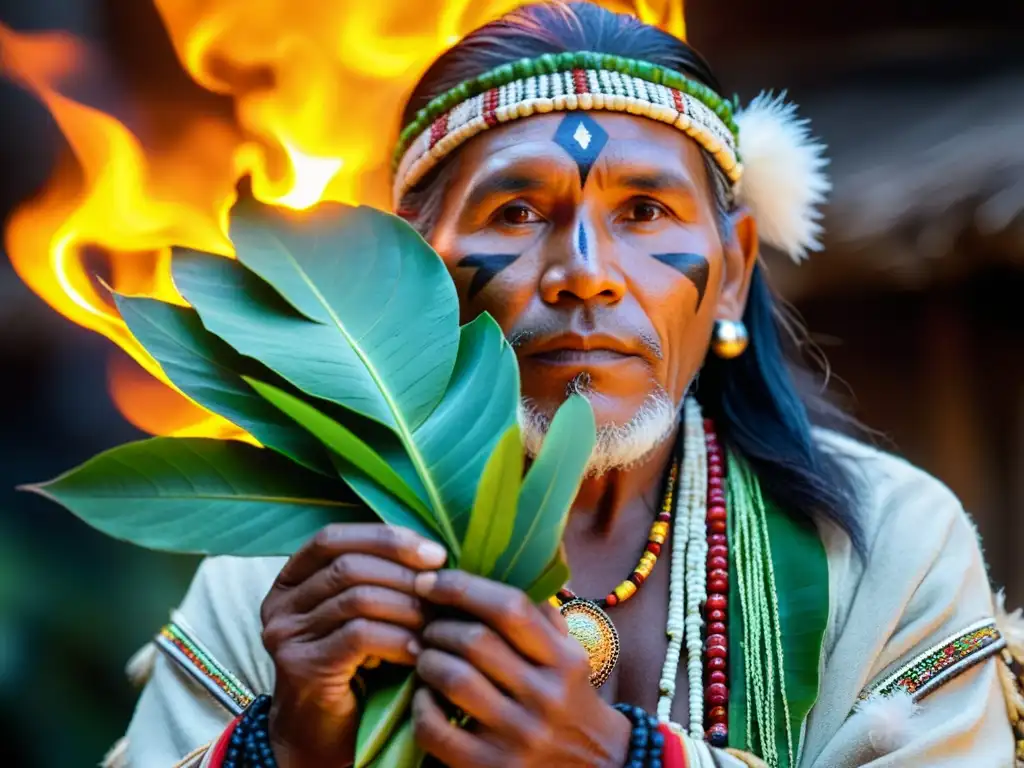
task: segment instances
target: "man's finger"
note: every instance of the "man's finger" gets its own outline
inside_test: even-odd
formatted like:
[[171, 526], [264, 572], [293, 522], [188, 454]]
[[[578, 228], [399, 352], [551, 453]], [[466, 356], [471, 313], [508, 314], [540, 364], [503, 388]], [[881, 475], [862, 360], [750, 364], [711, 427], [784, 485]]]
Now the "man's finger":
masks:
[[464, 658], [505, 692], [529, 706], [532, 700], [533, 682], [535, 667], [528, 662], [492, 629], [476, 621], [466, 621], [450, 619], [437, 619], [429, 623], [422, 632], [424, 647], [440, 649]]
[[372, 585], [414, 595], [414, 581], [417, 571], [404, 565], [373, 555], [358, 553], [348, 553], [338, 557], [296, 587], [281, 592], [279, 608], [298, 614], [311, 612], [321, 604], [352, 588], [363, 585]]
[[435, 757], [450, 768], [498, 768], [503, 765], [502, 756], [493, 746], [471, 733], [458, 727], [450, 722], [428, 689], [422, 687], [414, 694], [412, 702], [413, 723], [415, 740], [422, 749]]
[[354, 619], [323, 638], [307, 643], [297, 643], [297, 647], [308, 646], [317, 646], [316, 653], [318, 658], [330, 659], [333, 669], [351, 676], [371, 658], [408, 666], [415, 665], [418, 654], [419, 642], [415, 633], [407, 629], [391, 624], [365, 619]]
[[563, 639], [560, 633], [523, 592], [510, 586], [456, 570], [445, 570], [437, 572], [422, 572], [416, 576], [415, 586], [417, 594], [435, 604], [455, 608], [479, 619], [496, 631], [516, 650], [537, 664], [554, 666], [561, 660], [560, 645]]
[[412, 630], [418, 630], [424, 625], [424, 619], [420, 598], [384, 587], [369, 585], [360, 585], [346, 589], [321, 603], [311, 612], [300, 619], [304, 629], [299, 638], [306, 636], [313, 638], [326, 636], [345, 622], [358, 618], [364, 618], [397, 625]]
[[380, 524], [332, 524], [322, 529], [294, 555], [288, 561], [278, 576], [276, 585], [285, 589], [297, 586], [341, 555], [356, 552], [373, 555], [402, 564], [416, 570], [441, 567], [446, 559], [446, 552], [442, 546], [423, 537], [408, 529]]
[[416, 669], [421, 680], [433, 690], [444, 697], [461, 711], [484, 726], [500, 733], [528, 732], [536, 724], [525, 710], [515, 702], [501, 693], [481, 672], [463, 658], [437, 649], [427, 648], [418, 657]]

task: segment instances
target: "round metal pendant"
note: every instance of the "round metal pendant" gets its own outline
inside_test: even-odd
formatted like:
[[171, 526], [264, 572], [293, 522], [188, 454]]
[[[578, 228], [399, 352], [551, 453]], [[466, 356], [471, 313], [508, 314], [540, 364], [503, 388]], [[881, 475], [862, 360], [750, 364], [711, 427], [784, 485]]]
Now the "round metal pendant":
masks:
[[610, 618], [599, 606], [590, 601], [576, 598], [566, 601], [559, 609], [567, 623], [569, 632], [587, 651], [590, 663], [590, 682], [596, 689], [607, 681], [619, 658], [620, 644], [618, 633]]

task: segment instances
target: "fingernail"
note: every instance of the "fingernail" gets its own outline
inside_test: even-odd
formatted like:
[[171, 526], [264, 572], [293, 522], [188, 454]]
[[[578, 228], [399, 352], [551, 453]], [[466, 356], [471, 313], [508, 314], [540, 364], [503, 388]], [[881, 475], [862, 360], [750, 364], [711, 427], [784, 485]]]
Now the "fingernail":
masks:
[[407, 645], [407, 649], [410, 654], [414, 657], [418, 657], [422, 650], [422, 647], [418, 640], [412, 638]]
[[423, 562], [429, 565], [442, 565], [447, 558], [447, 552], [444, 547], [435, 542], [429, 541], [424, 541], [417, 547], [417, 554]]
[[436, 572], [423, 572], [416, 575], [414, 583], [414, 588], [417, 594], [422, 595], [427, 595], [432, 591], [438, 578]]

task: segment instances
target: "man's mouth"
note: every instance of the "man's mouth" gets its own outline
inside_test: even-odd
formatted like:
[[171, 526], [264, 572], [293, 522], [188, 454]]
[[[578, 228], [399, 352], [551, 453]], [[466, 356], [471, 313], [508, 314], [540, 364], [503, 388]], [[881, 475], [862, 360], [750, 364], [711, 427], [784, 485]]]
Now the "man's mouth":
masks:
[[636, 349], [626, 342], [611, 336], [600, 334], [581, 335], [577, 334], [562, 334], [527, 343], [520, 351], [523, 357], [548, 365], [599, 365], [616, 363], [626, 361], [639, 357]]
[[608, 349], [595, 349], [587, 350], [567, 348], [561, 348], [535, 354], [530, 356], [531, 359], [544, 363], [558, 365], [582, 364], [584, 365], [617, 362], [629, 359], [636, 356]]

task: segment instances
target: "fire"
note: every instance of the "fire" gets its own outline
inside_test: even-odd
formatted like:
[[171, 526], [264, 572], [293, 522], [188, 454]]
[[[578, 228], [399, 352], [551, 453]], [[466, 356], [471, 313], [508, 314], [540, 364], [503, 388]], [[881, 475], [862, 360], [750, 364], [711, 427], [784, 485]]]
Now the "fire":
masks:
[[[232, 100], [233, 120], [202, 109], [182, 109], [171, 132], [129, 128], [125, 121], [68, 95], [70, 80], [89, 72], [93, 63], [88, 47], [64, 33], [18, 34], [0, 25], [0, 64], [4, 73], [34, 93], [49, 110], [65, 137], [74, 160], [60, 165], [41, 194], [15, 211], [5, 232], [7, 250], [18, 275], [51, 306], [76, 323], [107, 336], [130, 356], [115, 358], [108, 371], [112, 396], [125, 417], [142, 429], [157, 434], [245, 437], [238, 429], [194, 404], [171, 386], [158, 365], [133, 338], [114, 308], [106, 288], [183, 304], [170, 279], [170, 246], [177, 245], [232, 256], [225, 225], [240, 180], [248, 177], [254, 197], [269, 203], [300, 210], [325, 199], [388, 208], [387, 156], [397, 136], [398, 107], [417, 78], [439, 54], [467, 32], [523, 4], [524, 0], [419, 0], [413, 13], [406, 2], [351, 0], [154, 0], [182, 67], [201, 88]], [[606, 7], [632, 13], [681, 37], [684, 33], [682, 0], [605, 0]]]

